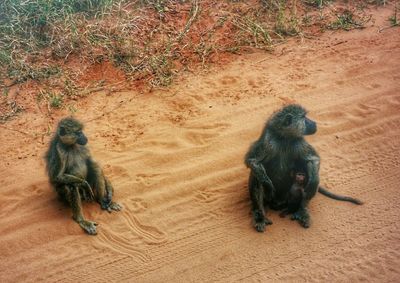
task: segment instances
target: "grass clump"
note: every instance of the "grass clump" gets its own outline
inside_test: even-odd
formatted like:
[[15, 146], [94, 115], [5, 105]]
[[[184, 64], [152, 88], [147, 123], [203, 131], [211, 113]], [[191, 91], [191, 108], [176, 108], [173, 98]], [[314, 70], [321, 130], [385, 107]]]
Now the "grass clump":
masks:
[[[60, 56], [61, 53], [72, 52], [75, 47], [73, 40], [69, 40], [68, 44], [61, 44], [64, 38], [68, 38], [69, 33], [77, 35], [77, 25], [78, 17], [88, 18], [89, 17], [93, 18], [97, 16], [97, 12], [103, 11], [111, 5], [112, 0], [71, 0], [67, 1], [59, 0], [50, 1], [44, 0], [2, 0], [0, 4], [0, 79], [4, 79], [5, 76], [9, 78], [14, 82], [20, 82], [30, 79], [40, 80], [59, 73], [57, 67], [48, 65], [47, 61], [52, 58], [50, 55]], [[57, 52], [57, 49], [62, 50], [64, 52]]]
[[304, 3], [308, 5], [320, 8], [322, 8], [322, 7], [332, 1], [324, 0], [303, 0]]
[[397, 4], [396, 2], [394, 9], [394, 14], [390, 17], [389, 18], [390, 25], [393, 27], [398, 26], [400, 26], [400, 21], [398, 17], [397, 11], [398, 9]]
[[38, 96], [37, 95], [37, 100], [38, 102], [45, 101], [47, 104], [49, 108], [62, 108], [64, 99], [63, 98], [63, 94], [58, 93], [54, 91], [51, 91], [47, 89], [43, 90], [40, 90]]
[[294, 5], [291, 9], [287, 9], [282, 2], [279, 6], [275, 24], [275, 31], [278, 35], [283, 36], [292, 36], [296, 35], [300, 33], [300, 28], [297, 17], [296, 12], [296, 8]]
[[356, 29], [364, 28], [365, 23], [370, 20], [370, 16], [368, 19], [367, 17], [363, 19], [360, 18], [355, 16], [353, 12], [347, 9], [346, 8], [343, 12], [339, 13], [336, 14], [336, 20], [330, 24], [328, 26], [329, 29], [335, 29], [333, 30], [341, 29], [349, 31], [349, 30]]

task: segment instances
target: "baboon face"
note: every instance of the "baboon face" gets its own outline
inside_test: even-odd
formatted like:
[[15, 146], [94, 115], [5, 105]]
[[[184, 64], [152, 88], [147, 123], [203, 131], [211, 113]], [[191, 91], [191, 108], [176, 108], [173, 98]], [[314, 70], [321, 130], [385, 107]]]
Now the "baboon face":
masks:
[[86, 137], [82, 131], [83, 127], [83, 125], [78, 121], [72, 118], [66, 118], [62, 120], [61, 120], [58, 127], [58, 134], [63, 144], [68, 145], [72, 145], [77, 144], [82, 145], [86, 145], [88, 141], [87, 137]]
[[300, 185], [303, 185], [305, 180], [305, 174], [303, 173], [296, 173], [295, 178], [295, 182]]
[[311, 135], [317, 132], [317, 127], [316, 123], [307, 117], [307, 113], [305, 109], [299, 105], [293, 104], [285, 107], [274, 116], [271, 121], [272, 127], [276, 130], [278, 134], [284, 137], [293, 138], [300, 138], [305, 135]]

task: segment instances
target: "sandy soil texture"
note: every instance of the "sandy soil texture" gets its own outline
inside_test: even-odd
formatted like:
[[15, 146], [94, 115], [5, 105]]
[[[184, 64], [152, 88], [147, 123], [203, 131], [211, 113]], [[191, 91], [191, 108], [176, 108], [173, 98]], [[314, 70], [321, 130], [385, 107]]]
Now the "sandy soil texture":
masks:
[[[259, 53], [239, 56], [232, 63], [214, 67], [208, 73], [189, 74], [169, 89], [143, 93], [131, 91], [108, 95], [100, 93], [78, 102], [77, 117], [84, 121], [91, 151], [115, 187], [115, 200], [124, 205], [123, 212], [108, 214], [94, 204], [85, 204], [84, 209], [87, 218], [99, 222], [99, 235], [89, 237], [72, 221], [70, 209], [61, 204], [48, 183], [43, 156], [50, 138], [41, 134], [54, 127], [59, 117], [49, 124], [44, 114], [39, 111], [27, 112], [1, 127], [0, 198], [0, 282], [110, 282], [212, 282], [326, 281], [347, 282], [353, 281], [400, 282], [400, 193], [400, 27], [381, 30], [392, 12], [389, 8], [372, 9], [373, 19], [364, 30], [326, 32], [321, 38], [294, 40], [276, 48], [273, 54]], [[332, 191], [361, 198], [366, 203], [362, 206], [335, 201], [318, 194], [309, 205], [313, 225], [307, 230], [288, 218], [280, 218], [278, 212], [269, 211], [268, 215], [275, 223], [264, 233], [257, 233], [252, 226], [247, 188], [248, 171], [243, 162], [243, 157], [251, 142], [257, 138], [267, 117], [287, 102], [297, 102], [308, 108], [310, 117], [318, 122], [319, 132], [308, 139], [321, 154], [321, 182]]]

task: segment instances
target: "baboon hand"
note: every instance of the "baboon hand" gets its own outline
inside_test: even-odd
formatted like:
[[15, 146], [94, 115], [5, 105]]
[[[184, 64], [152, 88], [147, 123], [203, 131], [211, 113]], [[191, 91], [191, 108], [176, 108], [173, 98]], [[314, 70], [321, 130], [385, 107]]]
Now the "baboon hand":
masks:
[[78, 222], [82, 229], [90, 235], [95, 235], [97, 234], [97, 230], [96, 226], [99, 225], [95, 222], [86, 220], [82, 220]]

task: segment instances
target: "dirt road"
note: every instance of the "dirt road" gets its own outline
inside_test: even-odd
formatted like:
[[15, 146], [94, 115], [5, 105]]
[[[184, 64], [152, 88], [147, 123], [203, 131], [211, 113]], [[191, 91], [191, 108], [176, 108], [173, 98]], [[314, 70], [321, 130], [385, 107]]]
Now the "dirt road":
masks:
[[[214, 67], [207, 73], [187, 75], [171, 88], [144, 94], [132, 91], [110, 95], [100, 93], [78, 102], [76, 116], [85, 122], [90, 148], [115, 187], [117, 201], [124, 205], [123, 212], [108, 214], [94, 204], [84, 205], [86, 217], [99, 223], [99, 235], [87, 236], [71, 218], [71, 211], [59, 203], [47, 180], [43, 156], [50, 137], [37, 135], [56, 123], [45, 124], [48, 119], [39, 111], [25, 113], [1, 128], [0, 197], [0, 282], [81, 282], [85, 280], [100, 282], [162, 282], [305, 281], [356, 281], [395, 282], [400, 280], [400, 193], [400, 27], [381, 30], [393, 10], [387, 8], [373, 10], [373, 21], [363, 30], [328, 32], [318, 39], [293, 40], [277, 48], [273, 54], [259, 53], [239, 56], [232, 63]], [[263, 233], [257, 233], [252, 226], [247, 188], [248, 169], [244, 166], [243, 157], [251, 142], [257, 138], [267, 117], [275, 110], [287, 102], [297, 102], [308, 108], [310, 117], [319, 123], [317, 135], [307, 138], [321, 154], [321, 182], [334, 192], [358, 197], [366, 203], [362, 206], [339, 202], [317, 195], [310, 204], [312, 226], [307, 230], [288, 218], [281, 219], [278, 212], [269, 211], [268, 216], [275, 222]]]

